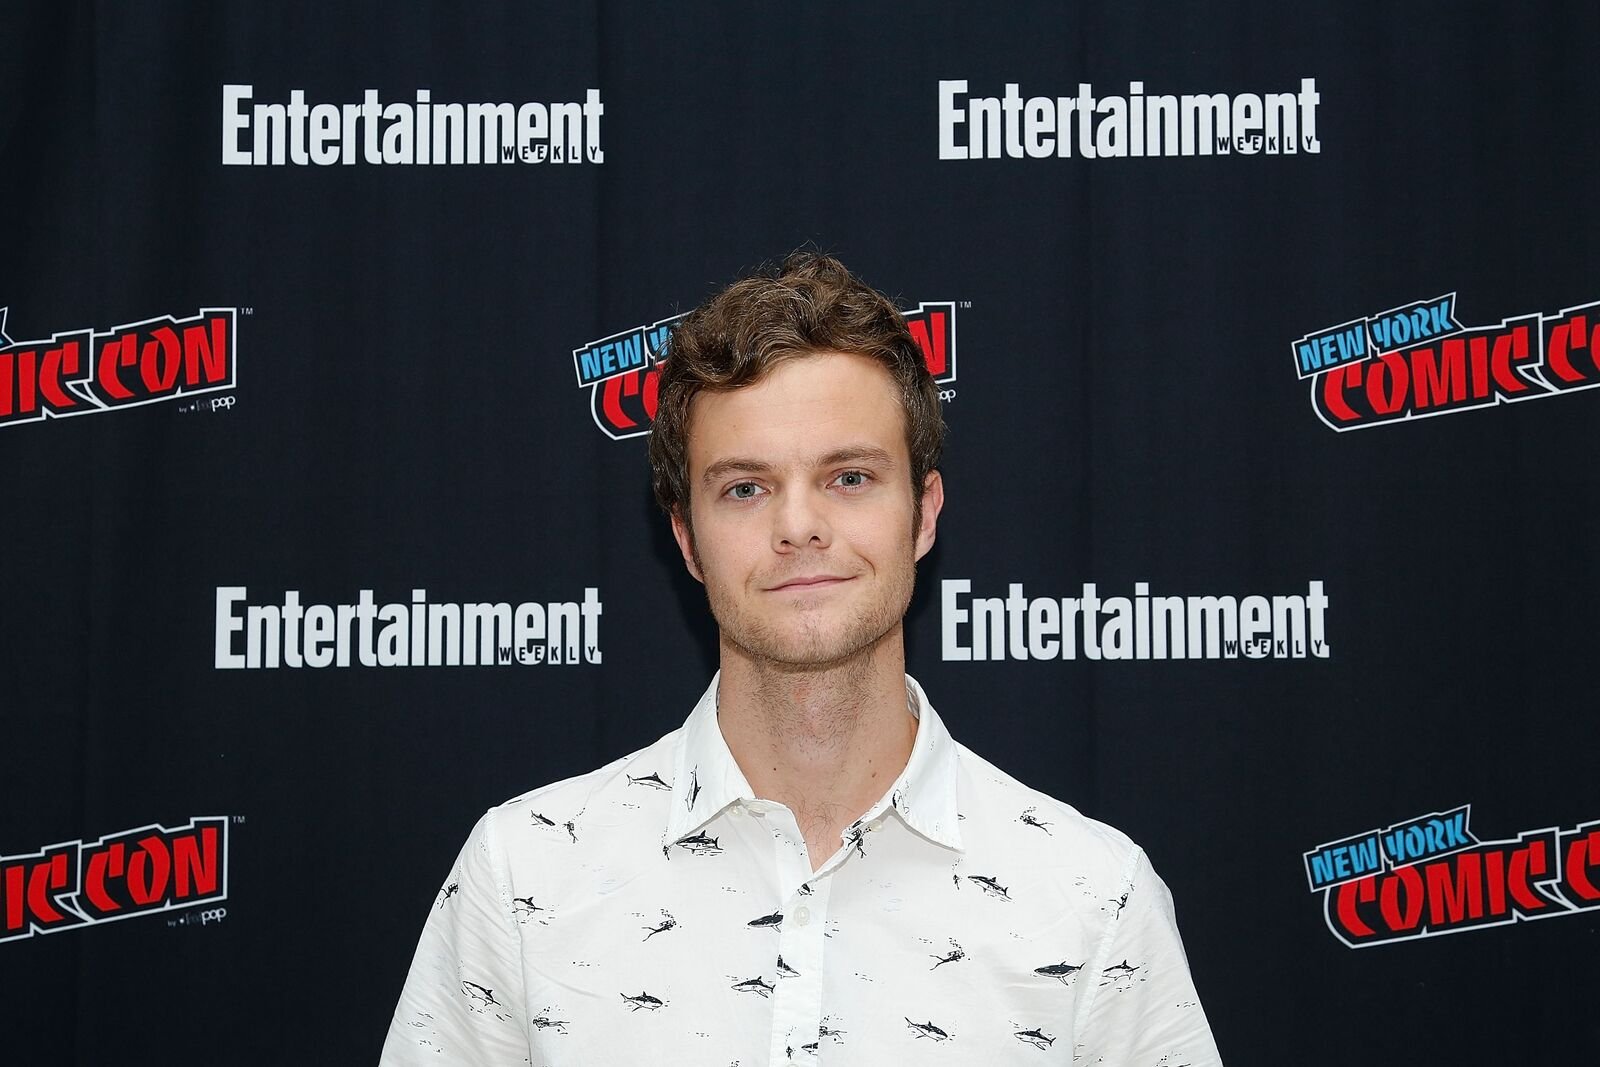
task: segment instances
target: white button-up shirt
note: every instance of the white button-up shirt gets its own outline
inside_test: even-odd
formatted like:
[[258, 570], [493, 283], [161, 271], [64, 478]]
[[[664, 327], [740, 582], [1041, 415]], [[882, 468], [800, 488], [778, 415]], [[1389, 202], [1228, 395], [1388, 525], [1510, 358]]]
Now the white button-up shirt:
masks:
[[585, 775], [525, 794], [489, 811], [480, 819], [431, 909], [383, 1051], [383, 1064], [683, 1065], [1088, 1064], [1175, 1067], [1220, 1064], [1179, 940], [1169, 894], [1141, 851], [1122, 834], [1014, 780], [952, 739], [920, 688], [907, 678], [919, 726], [908, 765], [879, 801], [842, 834], [839, 849], [814, 871], [793, 812], [754, 795], [726, 745], [717, 721], [715, 678], [683, 727], [641, 751]]

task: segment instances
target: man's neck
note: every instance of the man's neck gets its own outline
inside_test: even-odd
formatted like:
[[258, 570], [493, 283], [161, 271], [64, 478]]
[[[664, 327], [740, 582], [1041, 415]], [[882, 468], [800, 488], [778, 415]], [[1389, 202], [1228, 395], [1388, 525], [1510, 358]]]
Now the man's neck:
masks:
[[819, 669], [800, 671], [756, 657], [723, 641], [718, 702], [720, 728], [728, 747], [756, 796], [785, 804], [793, 813], [806, 840], [814, 870], [839, 848], [840, 833], [877, 801], [907, 765], [918, 726], [908, 708], [902, 631], [899, 626], [851, 658]]

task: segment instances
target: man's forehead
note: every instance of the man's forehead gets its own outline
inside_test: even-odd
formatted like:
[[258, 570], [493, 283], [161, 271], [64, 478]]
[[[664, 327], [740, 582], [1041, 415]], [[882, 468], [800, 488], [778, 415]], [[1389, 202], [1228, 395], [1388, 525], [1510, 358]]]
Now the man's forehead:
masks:
[[893, 380], [884, 366], [868, 357], [834, 353], [796, 356], [778, 365], [759, 382], [737, 390], [699, 393], [691, 404], [688, 422], [689, 457], [694, 473], [735, 459], [775, 467], [807, 467], [839, 459], [848, 452], [883, 465], [908, 461], [904, 415]]

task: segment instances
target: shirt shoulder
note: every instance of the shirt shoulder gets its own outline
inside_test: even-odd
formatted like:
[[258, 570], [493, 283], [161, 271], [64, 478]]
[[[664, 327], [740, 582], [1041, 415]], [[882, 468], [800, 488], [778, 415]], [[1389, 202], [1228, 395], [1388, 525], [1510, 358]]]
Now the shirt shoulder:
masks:
[[668, 793], [671, 787], [671, 773], [683, 732], [681, 727], [666, 734], [651, 744], [587, 772], [541, 786], [509, 798], [488, 810], [490, 814], [519, 813], [524, 810], [547, 807], [564, 811], [575, 803], [581, 808], [588, 799], [604, 796], [607, 792], [626, 790], [631, 784]]
[[1120, 829], [1085, 815], [1072, 805], [1025, 784], [958, 742], [956, 747], [959, 766], [959, 803], [963, 841], [970, 853], [981, 855], [993, 846], [1012, 854], [1026, 854], [1040, 865], [1070, 871], [1074, 879], [1085, 878], [1108, 890], [1129, 879], [1144, 851]]
[[664, 735], [654, 743], [586, 773], [535, 788], [488, 809], [479, 824], [479, 833], [495, 842], [490, 848], [500, 853], [514, 884], [522, 883], [531, 874], [538, 873], [540, 881], [559, 881], [558, 872], [605, 858], [608, 863], [630, 854], [659, 853], [659, 841], [666, 823], [676, 757], [683, 732], [681, 728]]

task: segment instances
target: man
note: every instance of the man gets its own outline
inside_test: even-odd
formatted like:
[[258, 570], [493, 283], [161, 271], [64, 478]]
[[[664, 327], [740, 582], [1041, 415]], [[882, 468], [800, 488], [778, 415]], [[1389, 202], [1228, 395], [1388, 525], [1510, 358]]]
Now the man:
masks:
[[777, 269], [738, 281], [683, 320], [669, 341], [650, 449], [655, 489], [691, 575], [703, 583], [720, 632], [720, 670], [682, 728], [618, 762], [494, 807], [480, 820], [431, 912], [385, 1045], [384, 1063], [701, 1064], [1104, 1063], [1153, 1067], [1220, 1063], [1181, 948], [1167, 892], [1140, 850], [1119, 833], [1010, 778], [951, 739], [923, 690], [904, 673], [903, 624], [918, 560], [931, 548], [945, 493], [937, 466], [943, 432], [935, 386], [895, 306], [828, 257], [796, 252]]

